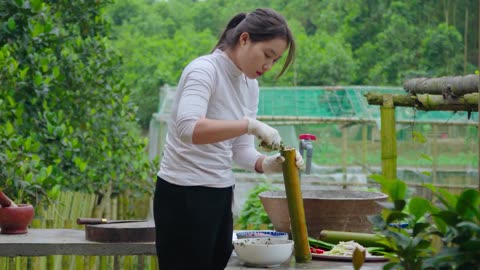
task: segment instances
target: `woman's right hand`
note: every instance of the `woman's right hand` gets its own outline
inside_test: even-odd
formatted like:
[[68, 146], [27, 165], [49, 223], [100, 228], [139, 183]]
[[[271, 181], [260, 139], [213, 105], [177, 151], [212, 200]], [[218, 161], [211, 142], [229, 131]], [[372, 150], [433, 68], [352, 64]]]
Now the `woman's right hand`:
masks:
[[246, 120], [248, 120], [248, 134], [254, 135], [260, 140], [264, 142], [269, 146], [274, 149], [278, 149], [280, 148], [281, 138], [278, 131], [270, 126], [255, 119], [249, 118], [250, 117], [245, 117]]

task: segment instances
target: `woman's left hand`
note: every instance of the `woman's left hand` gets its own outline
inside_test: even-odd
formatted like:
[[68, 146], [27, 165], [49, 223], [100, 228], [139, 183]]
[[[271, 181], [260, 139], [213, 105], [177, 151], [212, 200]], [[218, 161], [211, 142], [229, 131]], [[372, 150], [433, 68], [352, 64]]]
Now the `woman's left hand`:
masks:
[[[262, 163], [263, 171], [265, 174], [278, 173], [282, 172], [282, 164], [285, 160], [285, 158], [278, 153], [273, 155], [265, 157]], [[303, 168], [304, 162], [304, 161], [302, 157], [298, 151], [296, 151], [296, 165], [298, 169], [299, 169]]]

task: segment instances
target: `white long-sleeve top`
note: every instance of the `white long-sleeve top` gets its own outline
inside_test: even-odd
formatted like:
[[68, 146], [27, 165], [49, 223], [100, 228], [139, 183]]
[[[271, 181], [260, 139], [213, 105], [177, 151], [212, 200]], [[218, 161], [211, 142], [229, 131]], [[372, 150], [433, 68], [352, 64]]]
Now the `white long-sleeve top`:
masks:
[[197, 120], [203, 118], [221, 120], [239, 120], [246, 116], [255, 118], [258, 110], [259, 89], [257, 79], [248, 79], [223, 51], [217, 49], [212, 54], [200, 57], [191, 62], [184, 70], [178, 84], [170, 118], [168, 122], [168, 130], [161, 164], [158, 176], [171, 183], [184, 186], [230, 187], [236, 182], [232, 171], [233, 161], [239, 166], [248, 170], [255, 171], [255, 161], [262, 155], [255, 149], [254, 136], [246, 134], [235, 138], [216, 143], [206, 144], [192, 144], [193, 131]]

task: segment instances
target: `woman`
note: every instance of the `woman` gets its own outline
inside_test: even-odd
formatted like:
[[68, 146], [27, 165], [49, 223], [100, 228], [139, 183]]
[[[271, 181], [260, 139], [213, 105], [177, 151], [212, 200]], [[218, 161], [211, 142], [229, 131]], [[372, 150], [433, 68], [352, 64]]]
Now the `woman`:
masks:
[[[295, 52], [295, 44], [290, 30], [284, 18], [275, 11], [268, 9], [258, 9], [250, 13], [240, 13], [231, 19], [211, 54], [195, 59], [184, 70], [179, 82], [168, 127], [168, 133], [157, 181], [154, 199], [154, 215], [156, 227], [156, 246], [160, 270], [198, 269], [215, 270], [225, 268], [232, 252], [233, 219], [231, 207], [235, 182], [232, 166], [233, 162], [246, 169], [260, 173], [273, 173], [282, 171], [281, 163], [285, 160], [280, 155], [266, 156], [256, 151], [254, 143], [255, 136], [268, 145], [277, 149], [282, 141], [277, 130], [255, 119], [258, 108], [259, 89], [256, 78], [266, 73], [288, 48], [288, 55], [279, 76], [284, 72], [293, 61]], [[300, 168], [304, 164], [301, 156], [297, 153], [296, 165]]]

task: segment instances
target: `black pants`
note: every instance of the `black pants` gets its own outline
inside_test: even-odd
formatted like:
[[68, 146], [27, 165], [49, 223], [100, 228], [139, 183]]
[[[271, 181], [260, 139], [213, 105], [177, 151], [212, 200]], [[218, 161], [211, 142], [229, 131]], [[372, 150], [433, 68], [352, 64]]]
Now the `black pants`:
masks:
[[223, 270], [226, 266], [232, 252], [233, 217], [231, 209], [233, 192], [233, 187], [223, 188], [213, 188], [198, 186], [189, 187], [174, 185], [158, 177], [154, 198], [154, 215], [156, 231], [156, 248], [159, 266], [159, 270], [190, 270], [194, 269], [215, 270]]

